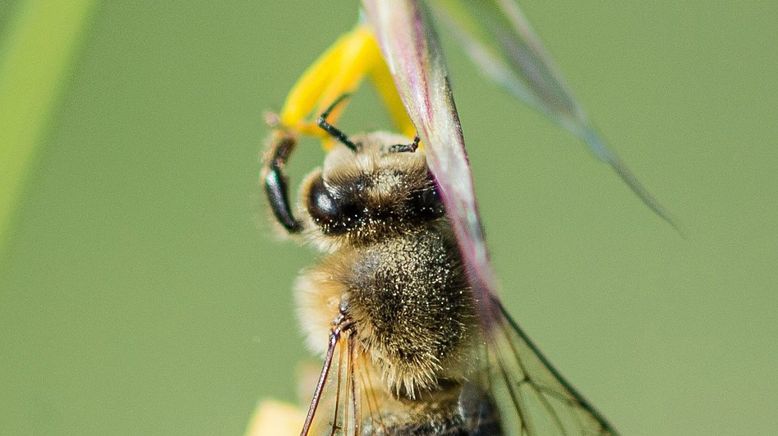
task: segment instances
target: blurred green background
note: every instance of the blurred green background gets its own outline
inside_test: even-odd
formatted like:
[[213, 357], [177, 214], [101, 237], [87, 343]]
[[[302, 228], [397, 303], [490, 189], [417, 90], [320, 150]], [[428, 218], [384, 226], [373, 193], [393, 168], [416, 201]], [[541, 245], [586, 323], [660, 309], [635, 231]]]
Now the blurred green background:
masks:
[[[265, 134], [262, 111], [279, 108], [294, 78], [356, 18], [356, 1], [100, 2], [87, 24], [23, 184], [0, 260], [0, 435], [195, 435], [241, 435], [257, 400], [268, 396], [296, 402], [295, 363], [307, 357], [293, 313], [291, 285], [297, 271], [314, 260], [315, 253], [273, 236], [258, 183], [258, 158]], [[573, 137], [480, 79], [459, 52], [447, 51], [491, 250], [509, 308], [552, 360], [625, 434], [766, 434], [776, 431], [778, 394], [778, 125], [775, 113], [778, 102], [778, 2], [545, 2], [530, 0], [521, 3], [576, 93], [607, 138], [647, 186], [685, 225], [689, 238], [683, 239], [641, 204], [605, 165], [597, 163]], [[341, 125], [349, 132], [388, 127], [387, 121], [370, 90], [359, 95]], [[323, 158], [315, 143], [306, 144], [292, 163], [295, 181]], [[9, 24], [25, 1], [0, 1], [0, 38], [9, 38]]]

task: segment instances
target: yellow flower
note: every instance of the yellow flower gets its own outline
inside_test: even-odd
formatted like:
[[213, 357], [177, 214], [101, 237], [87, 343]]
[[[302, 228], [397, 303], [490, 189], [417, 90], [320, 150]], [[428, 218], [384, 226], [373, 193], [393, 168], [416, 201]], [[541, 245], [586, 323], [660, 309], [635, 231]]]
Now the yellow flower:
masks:
[[[329, 149], [330, 139], [316, 124], [315, 118], [342, 95], [356, 92], [365, 77], [369, 78], [379, 93], [398, 131], [412, 138], [416, 133], [397, 92], [393, 80], [373, 34], [369, 27], [361, 23], [357, 27], [342, 36], [307, 69], [292, 88], [279, 115], [276, 128], [287, 133], [321, 137], [324, 147]], [[335, 122], [345, 107], [345, 103], [337, 106], [329, 117], [330, 122]]]

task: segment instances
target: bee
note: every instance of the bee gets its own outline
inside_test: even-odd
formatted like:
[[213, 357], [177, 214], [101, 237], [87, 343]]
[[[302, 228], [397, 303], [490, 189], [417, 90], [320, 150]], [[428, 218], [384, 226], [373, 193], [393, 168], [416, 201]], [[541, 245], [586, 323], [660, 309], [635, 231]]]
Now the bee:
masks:
[[293, 213], [284, 168], [296, 144], [295, 135], [283, 134], [272, 139], [264, 159], [263, 176], [265, 189], [273, 215], [284, 231], [318, 248], [324, 254], [318, 264], [301, 272], [295, 285], [298, 314], [309, 348], [325, 360], [300, 434], [351, 435], [549, 435], [616, 435], [614, 428], [557, 372], [493, 296], [496, 315], [489, 321], [493, 334], [486, 335], [477, 300], [469, 285], [456, 240], [419, 140], [381, 131], [349, 136], [327, 121], [329, 115], [344, 95], [321, 114], [316, 124], [338, 142], [328, 153], [321, 168], [310, 173], [301, 184], [298, 205]]

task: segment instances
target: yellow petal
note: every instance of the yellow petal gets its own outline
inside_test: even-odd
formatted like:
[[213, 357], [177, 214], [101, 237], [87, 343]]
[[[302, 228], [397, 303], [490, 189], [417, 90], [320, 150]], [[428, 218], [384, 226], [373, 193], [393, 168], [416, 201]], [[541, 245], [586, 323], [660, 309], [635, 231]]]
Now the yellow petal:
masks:
[[398, 93], [393, 79], [387, 65], [381, 56], [380, 52], [376, 43], [378, 60], [370, 75], [372, 81], [375, 87], [382, 99], [396, 128], [407, 137], [412, 138], [416, 135], [416, 130], [408, 115], [406, 110]]
[[[339, 97], [356, 91], [365, 77], [369, 76], [382, 99], [397, 130], [412, 139], [416, 131], [406, 112], [372, 30], [364, 25], [360, 25], [342, 36], [306, 70], [291, 89], [280, 115], [280, 127], [299, 135], [311, 136], [320, 138], [325, 149], [329, 149], [333, 140], [308, 117], [316, 117], [323, 112]], [[347, 100], [332, 110], [328, 118], [329, 123], [335, 124], [348, 104]]]
[[305, 417], [303, 411], [289, 404], [273, 400], [265, 400], [260, 402], [251, 420], [247, 430], [244, 436], [294, 436], [298, 435], [303, 424]]
[[[335, 66], [336, 70], [321, 97], [317, 111], [322, 112], [343, 94], [352, 93], [358, 88], [364, 78], [377, 62], [381, 60], [380, 52], [370, 30], [364, 26], [359, 26], [348, 34], [348, 38], [344, 42], [339, 63]], [[333, 113], [330, 119], [334, 122], [338, 117], [338, 113], [349, 103], [345, 100], [344, 104], [340, 104]]]
[[288, 95], [280, 115], [281, 123], [287, 127], [292, 127], [302, 122], [317, 104], [325, 87], [331, 80], [336, 71], [336, 67], [339, 63], [344, 47], [351, 34], [346, 34], [341, 37], [307, 69], [294, 85]]

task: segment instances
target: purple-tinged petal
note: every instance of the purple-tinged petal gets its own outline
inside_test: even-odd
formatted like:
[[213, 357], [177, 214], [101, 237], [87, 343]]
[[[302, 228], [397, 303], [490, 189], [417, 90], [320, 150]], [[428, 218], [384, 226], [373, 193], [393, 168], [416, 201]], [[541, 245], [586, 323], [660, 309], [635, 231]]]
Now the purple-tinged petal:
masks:
[[422, 4], [413, 0], [363, 0], [369, 24], [373, 27], [403, 102], [424, 144], [429, 167], [437, 182], [467, 270], [470, 281], [479, 304], [480, 316], [485, 327], [490, 327], [496, 312], [491, 298], [496, 290], [496, 281], [490, 263], [474, 194], [472, 178], [464, 146], [464, 141], [457, 112], [447, 77], [447, 71], [437, 38]]

